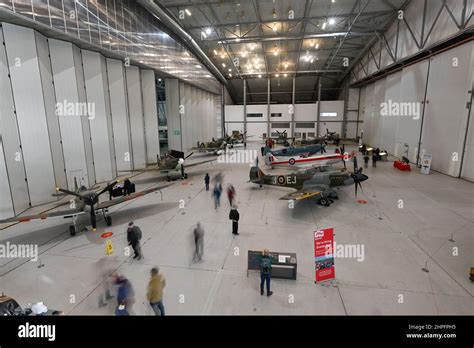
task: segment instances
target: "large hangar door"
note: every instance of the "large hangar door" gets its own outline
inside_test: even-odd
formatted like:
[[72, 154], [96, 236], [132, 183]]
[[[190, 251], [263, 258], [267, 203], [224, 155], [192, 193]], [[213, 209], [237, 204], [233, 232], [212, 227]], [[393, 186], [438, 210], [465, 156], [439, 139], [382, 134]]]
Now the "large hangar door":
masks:
[[431, 61], [422, 134], [422, 151], [433, 155], [432, 168], [446, 174], [457, 177], [460, 175], [460, 166], [467, 124], [469, 110], [466, 106], [470, 99], [469, 91], [472, 87], [472, 66], [471, 62], [472, 44], [470, 43], [452, 49], [433, 57]]
[[0, 219], [8, 218], [14, 216], [13, 204], [12, 199], [9, 183], [4, 152], [3, 148], [3, 144], [0, 136]]

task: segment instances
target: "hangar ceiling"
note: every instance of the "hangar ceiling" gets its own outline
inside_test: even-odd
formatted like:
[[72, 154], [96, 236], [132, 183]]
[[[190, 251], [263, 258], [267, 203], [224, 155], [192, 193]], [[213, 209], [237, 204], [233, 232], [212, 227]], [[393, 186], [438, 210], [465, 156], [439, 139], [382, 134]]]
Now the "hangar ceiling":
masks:
[[[318, 78], [322, 84], [321, 99], [334, 99], [338, 97], [342, 83], [341, 78], [347, 69], [343, 59], [348, 58], [350, 64], [355, 59], [360, 59], [360, 53], [370, 43], [370, 39], [382, 33], [397, 15], [398, 10], [406, 8], [409, 2], [404, 0], [226, 0], [154, 0], [155, 4], [161, 7], [181, 25], [192, 37], [229, 82], [229, 90], [236, 102], [240, 104], [243, 100], [243, 79], [247, 80], [247, 103], [265, 103], [267, 99], [267, 78], [270, 78], [271, 103], [292, 103], [293, 76], [295, 79], [295, 102], [314, 102], [317, 98]], [[238, 63], [234, 64], [237, 57]]]

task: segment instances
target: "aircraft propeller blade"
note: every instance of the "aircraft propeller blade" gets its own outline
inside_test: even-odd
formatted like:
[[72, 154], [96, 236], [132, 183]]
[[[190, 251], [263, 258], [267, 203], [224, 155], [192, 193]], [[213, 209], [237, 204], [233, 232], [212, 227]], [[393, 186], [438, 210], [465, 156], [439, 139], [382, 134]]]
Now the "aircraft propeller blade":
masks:
[[83, 197], [79, 194], [75, 192], [60, 188], [56, 188], [56, 191], [75, 196], [82, 199]]
[[116, 180], [114, 181], [108, 185], [103, 189], [97, 193], [96, 192], [96, 196], [100, 196], [102, 194], [106, 192], [112, 188], [120, 181]]
[[97, 226], [96, 221], [96, 217], [95, 210], [93, 206], [91, 206], [91, 210], [90, 214], [91, 220], [91, 224], [93, 229], [96, 229]]
[[194, 152], [191, 152], [189, 155], [184, 158], [184, 160], [185, 160], [191, 156], [191, 154], [192, 156]]

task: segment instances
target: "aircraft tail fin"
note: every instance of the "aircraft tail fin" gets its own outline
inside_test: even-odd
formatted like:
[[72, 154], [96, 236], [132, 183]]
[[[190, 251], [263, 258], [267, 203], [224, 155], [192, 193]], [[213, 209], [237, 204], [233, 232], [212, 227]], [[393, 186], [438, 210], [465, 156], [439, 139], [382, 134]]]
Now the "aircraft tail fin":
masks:
[[263, 178], [265, 175], [258, 165], [258, 162], [256, 162], [250, 167], [250, 171], [249, 176], [250, 182], [257, 183], [261, 183], [263, 182]]

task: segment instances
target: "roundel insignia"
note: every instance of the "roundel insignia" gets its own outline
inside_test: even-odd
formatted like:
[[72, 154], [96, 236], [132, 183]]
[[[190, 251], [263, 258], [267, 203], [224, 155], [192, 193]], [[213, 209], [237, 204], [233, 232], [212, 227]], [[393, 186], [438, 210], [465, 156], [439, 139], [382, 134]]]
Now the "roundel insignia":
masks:
[[286, 184], [285, 183], [285, 177], [283, 176], [278, 176], [277, 181], [280, 185]]
[[295, 163], [295, 159], [294, 158], [290, 158], [290, 160], [288, 161], [290, 165], [294, 165]]

